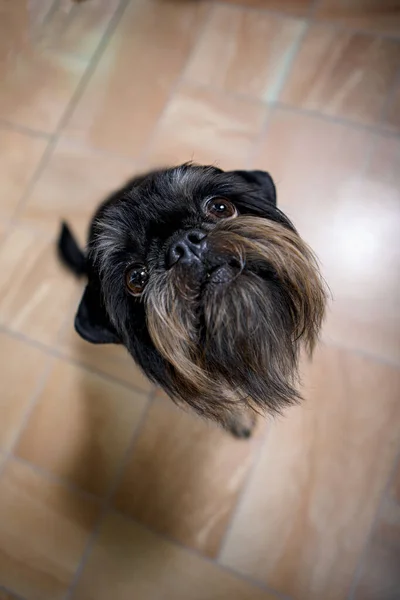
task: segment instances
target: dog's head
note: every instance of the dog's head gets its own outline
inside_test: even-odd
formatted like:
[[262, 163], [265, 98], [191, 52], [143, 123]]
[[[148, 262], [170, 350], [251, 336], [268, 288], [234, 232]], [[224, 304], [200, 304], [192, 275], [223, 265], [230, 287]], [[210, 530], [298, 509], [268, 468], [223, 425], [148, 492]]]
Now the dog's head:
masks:
[[223, 421], [232, 403], [243, 402], [252, 407], [276, 411], [299, 398], [295, 386], [299, 351], [303, 342], [311, 351], [317, 338], [325, 307], [325, 291], [314, 256], [288, 219], [276, 206], [276, 192], [271, 176], [261, 171], [224, 172], [219, 169], [188, 164], [138, 177], [101, 206], [93, 221], [90, 234], [88, 261], [89, 280], [76, 319], [76, 328], [83, 337], [94, 343], [123, 343], [149, 377], [161, 385], [173, 398], [187, 402], [202, 414]]

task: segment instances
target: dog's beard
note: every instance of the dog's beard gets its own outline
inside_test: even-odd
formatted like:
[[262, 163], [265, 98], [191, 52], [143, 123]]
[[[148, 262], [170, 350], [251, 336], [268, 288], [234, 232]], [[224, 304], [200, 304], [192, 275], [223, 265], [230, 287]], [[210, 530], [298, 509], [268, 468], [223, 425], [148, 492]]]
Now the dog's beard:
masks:
[[226, 264], [245, 265], [229, 283], [216, 284], [205, 280], [203, 271], [189, 271], [178, 263], [173, 269], [152, 274], [145, 297], [148, 330], [155, 346], [171, 367], [171, 383], [169, 391], [175, 399], [185, 401], [199, 412], [219, 421], [224, 421], [233, 403], [242, 403], [258, 411], [278, 412], [285, 406], [299, 399], [297, 386], [299, 353], [303, 343], [311, 353], [317, 339], [324, 313], [326, 298], [325, 289], [314, 255], [297, 233], [280, 224], [261, 218], [244, 216], [222, 222], [207, 236], [211, 256], [224, 257]]

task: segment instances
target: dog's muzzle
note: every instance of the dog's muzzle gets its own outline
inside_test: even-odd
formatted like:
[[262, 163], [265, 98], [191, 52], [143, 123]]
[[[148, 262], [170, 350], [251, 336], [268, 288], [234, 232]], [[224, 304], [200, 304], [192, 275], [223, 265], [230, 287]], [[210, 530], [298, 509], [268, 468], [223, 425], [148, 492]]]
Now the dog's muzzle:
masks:
[[187, 270], [188, 274], [193, 269], [204, 277], [204, 283], [216, 285], [230, 282], [239, 275], [243, 268], [241, 263], [235, 256], [221, 256], [217, 254], [211, 246], [206, 232], [199, 229], [192, 229], [182, 233], [169, 244], [166, 253], [166, 266], [168, 270], [179, 264], [181, 270]]

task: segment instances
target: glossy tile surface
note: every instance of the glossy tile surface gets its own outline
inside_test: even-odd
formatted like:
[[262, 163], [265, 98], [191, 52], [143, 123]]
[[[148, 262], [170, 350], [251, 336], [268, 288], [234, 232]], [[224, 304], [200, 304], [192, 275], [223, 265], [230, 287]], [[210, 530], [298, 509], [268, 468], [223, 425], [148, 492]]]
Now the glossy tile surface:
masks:
[[0, 206], [0, 214], [2, 218], [12, 218], [19, 203], [21, 201], [46, 149], [47, 141], [43, 139], [28, 136], [16, 131], [0, 127], [0, 175], [2, 190], [2, 196]]
[[12, 329], [44, 343], [51, 344], [55, 343], [77, 291], [73, 276], [61, 269], [56, 255], [54, 236], [40, 235], [36, 232], [21, 228], [13, 228], [0, 245], [0, 323]]
[[87, 491], [104, 496], [109, 491], [145, 407], [146, 397], [125, 388], [118, 384], [109, 382], [98, 375], [89, 373], [73, 365], [57, 362], [43, 390], [39, 396], [37, 404], [22, 434], [16, 449], [16, 454], [24, 459], [74, 483]]
[[237, 168], [246, 163], [250, 152], [266, 118], [267, 110], [261, 103], [251, 100], [233, 97], [187, 84], [180, 88], [167, 106], [150, 146], [146, 164], [154, 166], [179, 164], [188, 160], [206, 164], [214, 164], [227, 169]]
[[42, 42], [45, 46], [88, 59], [90, 59], [101, 41], [106, 29], [120, 4], [120, 0], [92, 0], [80, 3], [69, 0], [61, 0], [53, 4], [41, 32]]
[[400, 358], [400, 325], [397, 307], [399, 302], [400, 284], [400, 258], [397, 233], [400, 226], [399, 180], [398, 171], [400, 146], [397, 140], [373, 135], [368, 132], [285, 111], [276, 111], [270, 121], [268, 132], [253, 163], [255, 167], [269, 170], [279, 183], [278, 192], [279, 203], [296, 225], [300, 233], [316, 252], [322, 266], [322, 270], [332, 292], [332, 299], [324, 333], [326, 338], [349, 347], [367, 351], [398, 362]]
[[385, 100], [395, 82], [396, 75], [400, 67], [400, 41], [360, 34], [347, 30], [338, 30], [327, 25], [312, 24], [301, 45], [279, 100], [286, 104], [368, 124], [378, 122], [385, 104]]
[[48, 133], [52, 133], [57, 127], [75, 91], [87, 65], [86, 61], [72, 55], [53, 52], [47, 49], [36, 49], [28, 43], [27, 47], [5, 49], [6, 55], [0, 62], [0, 78], [2, 82], [0, 93], [0, 117], [18, 125], [22, 125]]
[[[400, 27], [398, 3], [381, 0], [95, 0], [0, 0], [0, 600], [399, 600], [400, 419]], [[143, 375], [123, 346], [88, 344], [74, 331], [74, 319], [86, 281], [69, 273], [57, 259], [56, 243], [61, 221], [66, 219], [84, 249], [89, 221], [98, 204], [127, 180], [148, 168], [192, 160], [229, 169], [269, 170], [277, 186], [278, 203], [316, 253], [332, 295], [322, 334], [323, 343], [311, 364], [302, 364], [305, 401], [271, 422], [260, 420], [253, 440], [239, 440], [177, 408]]]
[[128, 385], [134, 389], [143, 392], [149, 392], [153, 387], [149, 380], [142, 373], [124, 347], [117, 345], [97, 345], [91, 344], [83, 340], [77, 333], [74, 328], [73, 323], [74, 317], [78, 307], [78, 300], [73, 307], [69, 320], [58, 345], [58, 349], [62, 354], [71, 358], [71, 359], [96, 371]]
[[108, 46], [108, 51], [101, 60], [66, 128], [67, 134], [98, 147], [135, 157], [139, 155], [164, 107], [173, 86], [185, 64], [206, 15], [206, 5], [201, 2], [174, 2], [170, 0], [136, 0], [130, 3]]
[[337, 600], [347, 597], [360, 554], [364, 547], [383, 491], [397, 453], [400, 430], [400, 405], [398, 401], [400, 375], [398, 371], [332, 348], [321, 348], [312, 365], [306, 369], [305, 384], [306, 404], [295, 408], [284, 418], [273, 425], [236, 517], [233, 527], [229, 533], [221, 557], [224, 564], [252, 576], [293, 597], [310, 600], [323, 598]]
[[115, 506], [149, 526], [185, 544], [198, 549], [211, 556], [216, 554], [237, 498], [251, 464], [257, 439], [249, 443], [234, 439], [223, 431], [174, 407], [165, 398], [156, 402], [151, 408], [134, 447], [115, 498]]
[[70, 583], [98, 514], [98, 505], [92, 501], [70, 492], [62, 485], [51, 482], [31, 470], [29, 466], [10, 460], [6, 465], [0, 477], [0, 513], [2, 517], [0, 521], [0, 577], [3, 584], [8, 588], [22, 595], [28, 600], [61, 600]]
[[9, 450], [16, 438], [23, 423], [23, 419], [30, 404], [41, 383], [48, 360], [45, 354], [37, 349], [28, 345], [5, 334], [0, 333], [0, 376], [2, 389], [0, 397], [0, 449]]
[[227, 91], [247, 95], [268, 101], [275, 100], [288, 66], [296, 51], [298, 42], [305, 28], [305, 23], [300, 20], [238, 9], [223, 5], [216, 5], [200, 39], [195, 52], [190, 61], [185, 78], [191, 81]]
[[231, 597], [237, 600], [273, 600], [273, 596], [239, 579], [230, 573], [221, 570], [195, 554], [187, 552], [160, 538], [137, 524], [122, 517], [110, 515], [102, 525], [99, 537], [73, 598], [75, 600], [108, 600], [110, 582], [112, 582], [114, 598], [118, 600], [130, 600], [134, 596], [140, 598], [153, 599], [161, 597], [166, 600], [224, 600]]
[[47, 166], [35, 185], [22, 211], [18, 216], [21, 221], [39, 228], [45, 228], [52, 232], [57, 231], [60, 226], [62, 220], [66, 220], [80, 237], [82, 243], [86, 243], [88, 225], [98, 205], [112, 192], [127, 181], [134, 173], [134, 166], [131, 162], [107, 156], [94, 152], [87, 148], [62, 140], [57, 146], [49, 159]]

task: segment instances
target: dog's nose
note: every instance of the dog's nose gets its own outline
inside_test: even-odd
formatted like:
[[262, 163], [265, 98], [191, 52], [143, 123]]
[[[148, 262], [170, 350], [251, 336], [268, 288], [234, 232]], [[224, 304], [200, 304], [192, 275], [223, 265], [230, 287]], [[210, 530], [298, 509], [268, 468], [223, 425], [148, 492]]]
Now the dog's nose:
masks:
[[166, 257], [167, 268], [170, 268], [179, 261], [182, 263], [190, 264], [196, 261], [201, 261], [202, 256], [206, 248], [206, 233], [196, 229], [191, 230], [186, 232], [172, 243], [167, 250]]

